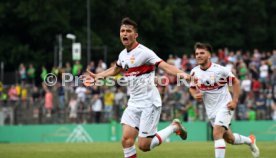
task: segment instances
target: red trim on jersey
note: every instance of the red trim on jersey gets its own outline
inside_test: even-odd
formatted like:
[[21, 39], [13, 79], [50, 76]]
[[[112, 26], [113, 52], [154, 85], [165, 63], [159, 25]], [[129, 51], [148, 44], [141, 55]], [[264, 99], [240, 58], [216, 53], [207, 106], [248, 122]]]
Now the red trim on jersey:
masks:
[[154, 65], [143, 65], [141, 66], [129, 68], [127, 71], [124, 71], [124, 75], [127, 76], [138, 76], [144, 74], [149, 73], [153, 71], [154, 71], [155, 67]]
[[161, 137], [157, 134], [154, 136], [156, 136], [159, 142], [159, 146], [162, 142], [162, 141]]
[[225, 149], [225, 147], [217, 147], [214, 149]]
[[129, 50], [126, 51], [129, 52], [136, 48], [139, 44], [137, 41], [136, 45], [135, 45]]
[[202, 84], [199, 86], [197, 87], [201, 90], [204, 91], [217, 89], [222, 87], [226, 84], [225, 83], [221, 83], [217, 84], [219, 83], [215, 83], [212, 85], [205, 86], [207, 85]]
[[163, 60], [156, 62], [155, 65], [156, 66], [158, 67], [161, 62], [163, 62]]
[[[219, 81], [215, 83], [210, 85], [206, 85], [202, 84], [199, 86], [197, 86], [199, 89], [204, 91], [208, 90], [212, 90], [216, 89], [221, 88], [227, 84], [231, 86], [232, 86], [232, 83], [235, 82], [235, 77], [230, 77], [230, 76], [225, 79], [222, 78], [218, 80]], [[189, 87], [192, 88], [194, 88], [194, 86]], [[196, 81], [195, 84], [197, 83]]]
[[234, 83], [236, 79], [235, 77], [229, 77], [231, 76], [227, 77], [227, 83]]
[[205, 71], [211, 67], [212, 63], [211, 61], [206, 69], [203, 69], [200, 65], [200, 69], [204, 71]]

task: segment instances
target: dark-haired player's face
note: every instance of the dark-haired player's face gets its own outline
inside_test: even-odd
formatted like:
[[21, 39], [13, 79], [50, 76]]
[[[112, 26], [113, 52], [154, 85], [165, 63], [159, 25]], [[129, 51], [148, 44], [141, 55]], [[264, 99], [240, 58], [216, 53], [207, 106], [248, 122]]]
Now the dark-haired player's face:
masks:
[[195, 54], [196, 60], [198, 65], [205, 65], [209, 62], [210, 56], [211, 58], [209, 51], [208, 51], [205, 49], [198, 48], [195, 50]]
[[136, 38], [138, 37], [138, 33], [137, 33], [132, 25], [121, 25], [120, 30], [120, 38], [123, 45], [127, 48], [132, 48], [132, 47], [136, 42]]

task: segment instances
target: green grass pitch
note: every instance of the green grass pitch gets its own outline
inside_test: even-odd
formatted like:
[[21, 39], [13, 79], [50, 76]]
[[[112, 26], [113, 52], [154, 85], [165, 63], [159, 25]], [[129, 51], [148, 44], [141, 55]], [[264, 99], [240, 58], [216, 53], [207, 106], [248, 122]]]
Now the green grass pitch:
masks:
[[[53, 143], [38, 144], [32, 143], [34, 144], [0, 144], [0, 157], [3, 158], [123, 158], [122, 148], [120, 143], [77, 143], [73, 144]], [[152, 151], [144, 153], [138, 150], [138, 157], [141, 158], [207, 158], [214, 158], [213, 142], [174, 142], [172, 143], [165, 143], [160, 146], [156, 148]], [[226, 153], [226, 158], [252, 158], [251, 153], [247, 145], [235, 145], [235, 146], [227, 144]], [[257, 142], [261, 152], [260, 158], [276, 158], [276, 142]]]

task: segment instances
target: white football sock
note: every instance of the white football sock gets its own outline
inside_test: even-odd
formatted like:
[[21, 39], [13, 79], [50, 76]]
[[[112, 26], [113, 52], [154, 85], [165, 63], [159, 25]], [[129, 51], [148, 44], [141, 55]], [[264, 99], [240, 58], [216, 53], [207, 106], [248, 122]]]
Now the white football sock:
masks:
[[125, 158], [136, 158], [136, 154], [135, 145], [131, 146], [133, 147], [125, 148], [123, 149], [124, 155]]
[[178, 127], [175, 125], [169, 125], [169, 126], [165, 128], [160, 131], [157, 132], [155, 136], [152, 140], [151, 142], [150, 149], [152, 149], [157, 146], [161, 144], [163, 141], [164, 140], [170, 135], [177, 130]]
[[251, 139], [248, 137], [241, 135], [237, 133], [232, 134], [234, 135], [235, 139], [234, 138], [234, 143], [235, 145], [244, 144], [250, 145], [251, 143]]
[[215, 145], [215, 158], [224, 158], [225, 156], [225, 149], [226, 145], [224, 139], [219, 139], [214, 141]]

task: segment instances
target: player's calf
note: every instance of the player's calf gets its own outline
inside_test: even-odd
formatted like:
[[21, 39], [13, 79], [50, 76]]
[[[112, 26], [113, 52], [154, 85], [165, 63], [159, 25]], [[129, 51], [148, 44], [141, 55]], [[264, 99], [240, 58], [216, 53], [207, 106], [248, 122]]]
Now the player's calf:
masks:
[[150, 148], [146, 146], [139, 145], [139, 149], [144, 152], [150, 151]]
[[233, 145], [235, 141], [235, 138], [233, 134], [231, 133], [226, 132], [223, 136], [223, 139], [228, 143]]

